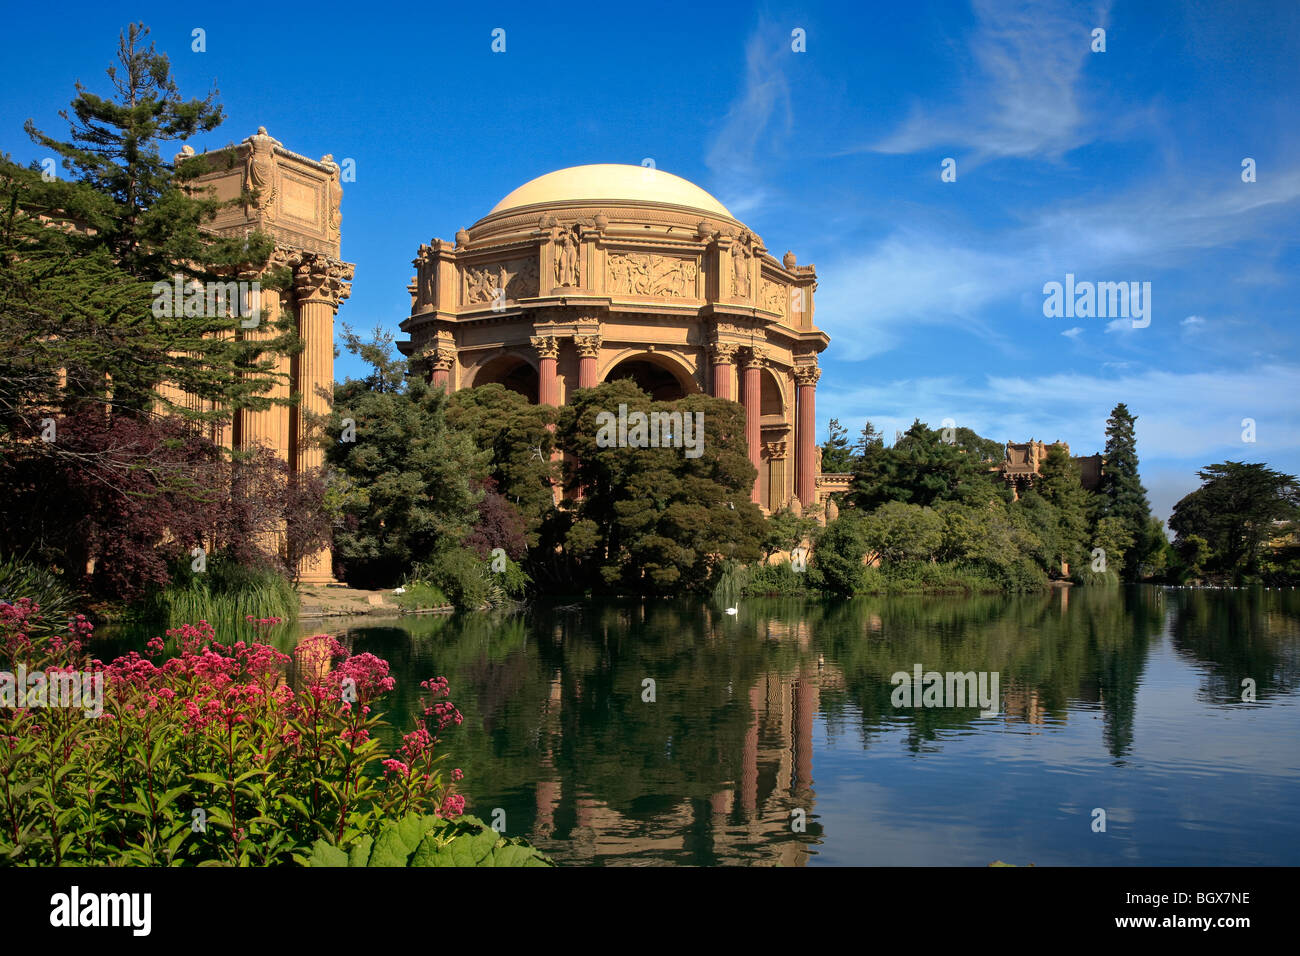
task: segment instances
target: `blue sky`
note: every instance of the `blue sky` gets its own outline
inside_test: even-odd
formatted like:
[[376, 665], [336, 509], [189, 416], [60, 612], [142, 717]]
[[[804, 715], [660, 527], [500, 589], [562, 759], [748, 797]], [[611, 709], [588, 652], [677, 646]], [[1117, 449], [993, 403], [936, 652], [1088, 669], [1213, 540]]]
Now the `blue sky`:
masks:
[[[200, 96], [215, 82], [230, 118], [200, 149], [244, 138], [261, 124], [293, 151], [355, 159], [357, 180], [344, 186], [343, 254], [358, 270], [340, 319], [358, 329], [395, 328], [410, 308], [406, 287], [417, 245], [473, 223], [514, 187], [554, 168], [598, 162], [654, 163], [715, 193], [780, 256], [788, 248], [819, 269], [816, 322], [832, 336], [818, 393], [819, 429], [835, 415], [854, 432], [869, 418], [889, 435], [919, 417], [936, 427], [946, 417], [997, 440], [1064, 439], [1078, 455], [1102, 450], [1106, 414], [1120, 400], [1136, 414], [1143, 477], [1159, 516], [1197, 485], [1196, 468], [1223, 459], [1259, 461], [1300, 473], [1300, 362], [1296, 326], [1300, 280], [1300, 3], [1272, 2], [963, 3], [717, 6], [708, 4], [499, 5], [269, 4], [231, 8], [142, 3], [119, 13], [95, 4], [23, 5], [4, 15], [11, 43], [0, 66], [0, 148], [23, 162], [40, 156], [20, 128], [26, 118], [57, 135], [76, 79], [103, 93], [119, 28], [141, 18], [173, 61], [182, 92]], [[1044, 317], [1043, 284], [1077, 280], [1151, 282], [1151, 323], [1144, 329], [1122, 319]], [[191, 30], [206, 29], [207, 52], [191, 52]], [[506, 30], [506, 53], [491, 52], [491, 31]], [[956, 159], [956, 182], [940, 181], [941, 162]], [[1241, 181], [1245, 157], [1256, 160], [1256, 182]], [[806, 53], [790, 49], [795, 27], [806, 32]], [[1105, 53], [1090, 50], [1097, 27], [1106, 30]], [[1255, 442], [1241, 440], [1246, 417], [1255, 420]], [[221, 16], [227, 8], [251, 19], [251, 28]], [[338, 374], [358, 370], [345, 356]]]

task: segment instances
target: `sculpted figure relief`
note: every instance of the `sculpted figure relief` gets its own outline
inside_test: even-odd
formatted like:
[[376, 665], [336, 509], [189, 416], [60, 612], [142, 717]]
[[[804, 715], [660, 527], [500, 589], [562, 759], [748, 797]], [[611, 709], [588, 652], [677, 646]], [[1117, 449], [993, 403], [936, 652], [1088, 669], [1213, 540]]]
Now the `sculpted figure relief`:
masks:
[[697, 264], [693, 260], [645, 253], [614, 253], [609, 256], [609, 288], [611, 292], [624, 294], [667, 297], [694, 297], [696, 293]]
[[750, 293], [749, 286], [749, 255], [741, 242], [733, 244], [731, 251], [733, 270], [733, 296], [747, 299]]
[[555, 275], [556, 285], [560, 287], [576, 287], [580, 286], [579, 251], [578, 245], [575, 235], [576, 227], [572, 228], [561, 230], [556, 240], [558, 246], [555, 262]]
[[762, 283], [762, 304], [764, 309], [783, 314], [785, 313], [785, 303], [786, 299], [785, 286], [765, 279]]
[[507, 300], [536, 296], [538, 287], [538, 273], [536, 261], [530, 257], [476, 268], [467, 268], [464, 273], [465, 283], [464, 304], [491, 303], [496, 299], [496, 289], [503, 289]]
[[276, 197], [275, 178], [276, 162], [274, 156], [273, 140], [267, 133], [265, 127], [259, 127], [257, 134], [249, 138], [250, 144], [244, 183], [245, 189], [258, 195], [253, 201], [258, 211], [266, 218], [273, 218], [272, 205]]

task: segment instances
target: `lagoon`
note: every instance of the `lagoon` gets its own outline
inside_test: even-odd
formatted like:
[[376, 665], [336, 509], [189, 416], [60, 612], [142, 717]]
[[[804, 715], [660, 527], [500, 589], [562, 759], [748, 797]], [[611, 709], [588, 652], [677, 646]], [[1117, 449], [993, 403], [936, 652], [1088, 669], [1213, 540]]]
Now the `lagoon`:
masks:
[[[333, 632], [355, 652], [369, 651], [389, 661], [397, 677], [392, 723], [405, 728], [423, 678], [444, 674], [466, 722], [441, 735], [452, 765], [464, 769], [468, 810], [536, 843], [564, 865], [986, 865], [996, 860], [1023, 865], [1296, 865], [1300, 860], [1300, 591], [1193, 591], [1144, 586], [1121, 589], [1075, 588], [1028, 596], [918, 596], [843, 600], [745, 600], [734, 617], [705, 601], [599, 600], [535, 605], [520, 614], [470, 614], [300, 623], [281, 646], [306, 633]], [[924, 671], [998, 674], [997, 714], [982, 717], [979, 705], [895, 707], [893, 675]]]

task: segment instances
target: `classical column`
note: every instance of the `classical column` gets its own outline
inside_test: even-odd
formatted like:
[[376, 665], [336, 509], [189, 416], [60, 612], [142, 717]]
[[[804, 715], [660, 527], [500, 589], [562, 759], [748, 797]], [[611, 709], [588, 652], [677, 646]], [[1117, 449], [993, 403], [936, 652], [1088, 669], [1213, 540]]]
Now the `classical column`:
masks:
[[601, 343], [600, 335], [590, 334], [573, 336], [573, 340], [580, 356], [578, 388], [587, 388], [594, 387], [597, 383], [597, 359]]
[[763, 442], [763, 451], [767, 466], [767, 507], [774, 512], [787, 504], [787, 482], [785, 464], [788, 452], [788, 442], [783, 441]]
[[539, 404], [555, 406], [559, 405], [559, 395], [557, 366], [559, 343], [555, 336], [532, 336], [529, 341], [539, 354]]
[[445, 349], [436, 349], [429, 359], [431, 370], [431, 384], [435, 387], [440, 387], [450, 392], [450, 370], [452, 366], [453, 358]]
[[[296, 471], [300, 473], [323, 466], [324, 453], [319, 434], [321, 420], [331, 412], [333, 399], [334, 315], [342, 301], [349, 296], [353, 267], [349, 264], [308, 253], [295, 271], [294, 290], [298, 308], [298, 330], [304, 348], [298, 357], [298, 373], [295, 388], [301, 395], [301, 403], [297, 411]], [[328, 548], [302, 560], [299, 579], [302, 583], [327, 583], [333, 581], [331, 553]]]
[[734, 365], [737, 346], [733, 344], [723, 343], [714, 343], [709, 346], [709, 350], [712, 369], [711, 388], [711, 393], [714, 397], [733, 400], [733, 391]]
[[[261, 396], [276, 402], [265, 409], [244, 408], [240, 410], [239, 444], [242, 450], [250, 450], [262, 444], [292, 465], [293, 459], [290, 438], [290, 409], [284, 403], [290, 396], [291, 360], [282, 353], [273, 356], [277, 378]], [[277, 333], [274, 327], [279, 318], [282, 292], [271, 289], [260, 289], [250, 304], [254, 314], [241, 321], [240, 335], [243, 340], [256, 342], [275, 338]]]
[[[749, 457], [757, 472], [761, 470], [761, 372], [766, 360], [766, 350], [760, 347], [751, 347], [745, 357], [743, 400], [745, 410], [746, 426], [745, 431]], [[757, 504], [761, 504], [761, 482], [757, 474], [751, 493], [751, 500]]]
[[822, 370], [816, 366], [796, 366], [793, 373], [797, 384], [796, 461], [797, 469], [796, 494], [805, 509], [816, 502], [815, 478], [818, 470], [818, 449], [816, 443], [815, 388]]

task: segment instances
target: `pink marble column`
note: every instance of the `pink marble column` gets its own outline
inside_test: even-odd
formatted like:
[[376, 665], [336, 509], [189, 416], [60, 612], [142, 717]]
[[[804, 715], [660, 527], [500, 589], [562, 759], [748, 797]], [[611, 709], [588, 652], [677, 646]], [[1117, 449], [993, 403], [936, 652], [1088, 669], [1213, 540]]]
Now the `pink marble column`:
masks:
[[[746, 437], [749, 458], [757, 471], [762, 468], [761, 455], [761, 371], [765, 363], [766, 354], [764, 349], [756, 347], [750, 350], [744, 361], [744, 382], [743, 399], [746, 421]], [[756, 505], [761, 503], [760, 479], [756, 476], [751, 494], [751, 499]]]
[[737, 346], [724, 343], [716, 343], [710, 346], [711, 372], [711, 393], [714, 397], [733, 400], [734, 363]]
[[600, 336], [594, 335], [574, 335], [574, 342], [580, 356], [579, 369], [579, 388], [587, 388], [594, 387], [597, 383], [597, 358], [601, 344]]
[[817, 366], [797, 366], [793, 372], [797, 385], [796, 458], [796, 494], [805, 509], [816, 502], [815, 484], [818, 467], [819, 452], [816, 439], [815, 388], [821, 372]]
[[558, 340], [553, 336], [533, 336], [530, 341], [539, 354], [539, 404], [555, 406], [559, 405], [559, 386], [557, 370], [558, 354]]

